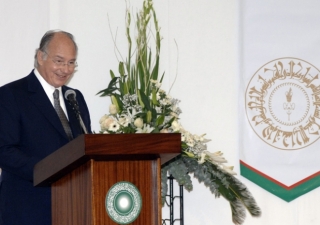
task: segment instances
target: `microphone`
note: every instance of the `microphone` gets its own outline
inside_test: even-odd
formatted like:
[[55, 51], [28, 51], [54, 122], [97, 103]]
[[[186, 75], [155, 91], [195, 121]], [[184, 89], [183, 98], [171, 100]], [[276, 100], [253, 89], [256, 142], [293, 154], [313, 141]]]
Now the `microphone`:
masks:
[[76, 92], [74, 90], [68, 89], [65, 93], [65, 99], [67, 99], [69, 103], [72, 107], [75, 113], [77, 118], [79, 121], [80, 125], [82, 128], [85, 134], [88, 134], [88, 132], [82, 119], [80, 112], [78, 103], [76, 99]]

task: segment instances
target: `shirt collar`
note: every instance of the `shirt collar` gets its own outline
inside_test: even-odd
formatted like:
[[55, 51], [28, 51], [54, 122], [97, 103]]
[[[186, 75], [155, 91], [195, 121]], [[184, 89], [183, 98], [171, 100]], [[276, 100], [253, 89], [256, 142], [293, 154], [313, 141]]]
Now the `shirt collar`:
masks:
[[65, 102], [63, 96], [62, 89], [61, 87], [57, 88], [53, 87], [53, 86], [46, 82], [46, 80], [42, 77], [36, 67], [34, 70], [34, 73], [41, 84], [47, 96], [52, 104], [53, 106], [54, 104], [53, 93], [55, 89], [58, 89], [60, 93], [59, 96], [60, 104], [68, 119], [68, 114], [66, 113], [66, 109]]

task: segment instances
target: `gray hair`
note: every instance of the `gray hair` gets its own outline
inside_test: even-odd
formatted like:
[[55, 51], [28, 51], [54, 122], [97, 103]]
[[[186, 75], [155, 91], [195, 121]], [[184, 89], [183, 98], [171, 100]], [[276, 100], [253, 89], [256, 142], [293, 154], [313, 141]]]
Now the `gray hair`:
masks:
[[78, 53], [78, 47], [74, 39], [74, 36], [70, 33], [60, 30], [50, 30], [45, 33], [40, 42], [40, 44], [39, 48], [36, 49], [34, 59], [34, 67], [37, 68], [38, 68], [38, 66], [37, 53], [40, 51], [47, 53], [47, 49], [49, 44], [53, 38], [56, 33], [60, 33], [64, 34], [70, 38], [74, 45], [75, 46], [76, 54]]

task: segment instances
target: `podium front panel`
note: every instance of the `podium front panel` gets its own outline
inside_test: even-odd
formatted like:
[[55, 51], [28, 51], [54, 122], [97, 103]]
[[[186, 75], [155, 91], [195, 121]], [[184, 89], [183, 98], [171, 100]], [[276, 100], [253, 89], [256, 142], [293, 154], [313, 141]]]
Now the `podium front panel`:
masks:
[[119, 182], [125, 181], [134, 184], [140, 192], [142, 200], [142, 207], [139, 216], [130, 224], [135, 225], [140, 225], [144, 224], [153, 225], [161, 225], [161, 205], [160, 194], [161, 190], [160, 171], [161, 173], [160, 159], [152, 160], [131, 160], [109, 161], [96, 161], [92, 159], [76, 169], [52, 185], [52, 217], [53, 225], [118, 225], [109, 216], [106, 210], [106, 205], [105, 201], [108, 192], [113, 185]]

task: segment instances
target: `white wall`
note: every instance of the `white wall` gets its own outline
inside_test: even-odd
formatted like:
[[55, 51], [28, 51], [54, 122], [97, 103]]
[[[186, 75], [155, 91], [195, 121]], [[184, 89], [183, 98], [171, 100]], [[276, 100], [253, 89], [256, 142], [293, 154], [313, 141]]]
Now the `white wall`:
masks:
[[[170, 94], [182, 101], [180, 105], [183, 111], [181, 121], [184, 127], [190, 131], [198, 134], [207, 133], [207, 137], [213, 139], [209, 146], [210, 151], [222, 150], [230, 165], [234, 165], [239, 174], [237, 146], [237, 7], [236, 1], [230, 0], [169, 0], [165, 1], [153, 0], [157, 12], [163, 36], [161, 58], [162, 62], [161, 69], [166, 71], [164, 86], [168, 90], [178, 70], [177, 80]], [[46, 30], [59, 28], [68, 31], [74, 34], [80, 50], [78, 60], [79, 68], [69, 85], [82, 91], [90, 108], [93, 130], [99, 131], [98, 121], [103, 114], [108, 112], [109, 99], [97, 97], [96, 93], [107, 86], [110, 79], [109, 69], [117, 70], [117, 62], [114, 52], [109, 26], [108, 15], [110, 20], [111, 31], [115, 34], [118, 26], [118, 46], [126, 57], [126, 46], [124, 30], [125, 1], [113, 0], [52, 0], [48, 1], [38, 0], [19, 1], [15, 0], [0, 0], [0, 85], [23, 77], [29, 73], [33, 67], [33, 59], [34, 51]], [[316, 190], [289, 203], [283, 201], [258, 187], [254, 184], [238, 175], [241, 180], [248, 186], [262, 209], [263, 216], [258, 219], [247, 216], [245, 225], [275, 225], [279, 224], [302, 225], [320, 224], [320, 217], [316, 211], [319, 204], [319, 195]], [[231, 212], [227, 201], [221, 198], [215, 199], [208, 189], [194, 181], [194, 189], [191, 193], [185, 192], [185, 225], [231, 224]], [[131, 4], [134, 9], [142, 7], [142, 0], [132, 0]], [[179, 60], [177, 65], [177, 52], [174, 40], [178, 43], [179, 51]]]

